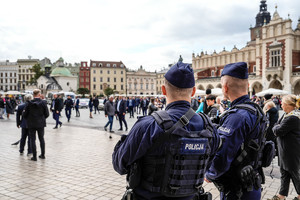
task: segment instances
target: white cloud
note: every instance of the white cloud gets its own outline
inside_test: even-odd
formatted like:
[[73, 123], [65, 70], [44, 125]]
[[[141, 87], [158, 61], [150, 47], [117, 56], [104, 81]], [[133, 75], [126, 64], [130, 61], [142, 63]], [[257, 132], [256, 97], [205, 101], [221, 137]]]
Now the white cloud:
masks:
[[[25, 1], [19, 0], [1, 2], [0, 23], [0, 60], [9, 59], [13, 61], [19, 58], [25, 58], [29, 55], [41, 59], [48, 56], [54, 62], [61, 56], [69, 63], [93, 60], [104, 60], [123, 61], [127, 67], [137, 69], [141, 64], [148, 70], [154, 71], [178, 60], [179, 55], [183, 56], [185, 62], [191, 62], [192, 52], [199, 53], [203, 50], [209, 53], [214, 50], [221, 51], [224, 47], [230, 51], [235, 44], [240, 48], [244, 46], [249, 39], [249, 30], [250, 24], [255, 25], [255, 17], [259, 10], [260, 0], [233, 0], [229, 1], [219, 0], [212, 1], [204, 0], [164, 0], [160, 1], [142, 0], [131, 0], [127, 1], [117, 0], [112, 1], [104, 0], [89, 0], [85, 1], [75, 0], [66, 0], [62, 1], [56, 0], [49, 1], [29, 0]], [[283, 18], [287, 18], [288, 12], [293, 22], [295, 28], [298, 19], [300, 3], [298, 0], [277, 0], [278, 12]], [[273, 14], [275, 5], [274, 1], [267, 1], [269, 13]]]

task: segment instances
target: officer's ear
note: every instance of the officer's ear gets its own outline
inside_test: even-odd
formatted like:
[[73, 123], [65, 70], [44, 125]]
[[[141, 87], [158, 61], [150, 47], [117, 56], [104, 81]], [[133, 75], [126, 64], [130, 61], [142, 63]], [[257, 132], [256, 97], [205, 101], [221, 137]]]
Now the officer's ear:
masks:
[[165, 95], [166, 95], [166, 90], [165, 85], [162, 85], [162, 94]]
[[192, 98], [194, 96], [196, 91], [196, 87], [194, 85], [193, 90], [191, 96]]

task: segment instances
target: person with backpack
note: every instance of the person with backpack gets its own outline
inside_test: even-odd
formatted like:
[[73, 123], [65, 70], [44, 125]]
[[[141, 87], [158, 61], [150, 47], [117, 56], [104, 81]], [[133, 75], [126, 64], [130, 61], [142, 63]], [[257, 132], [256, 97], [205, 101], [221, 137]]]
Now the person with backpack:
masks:
[[[225, 200], [261, 200], [261, 185], [264, 181], [264, 176], [261, 166], [263, 160], [261, 156], [265, 141], [264, 134], [266, 127], [266, 117], [260, 107], [256, 104], [250, 101], [248, 94], [248, 70], [246, 62], [239, 62], [226, 65], [223, 70], [221, 76], [221, 80], [223, 95], [232, 102], [230, 110], [220, 116], [219, 127], [217, 130], [223, 142], [221, 149], [217, 153], [211, 166], [206, 173], [206, 181], [215, 183], [220, 192], [220, 199]], [[275, 152], [273, 142], [272, 148], [272, 152], [266, 160], [272, 160]], [[270, 163], [264, 164], [269, 165]]]
[[167, 105], [165, 110], [157, 111], [150, 115], [139, 118], [127, 136], [123, 135], [120, 140], [116, 145], [112, 157], [113, 168], [121, 175], [126, 174], [129, 186], [122, 199], [127, 199], [130, 195], [135, 199], [174, 199], [179, 200], [192, 199], [202, 191], [202, 186], [205, 171], [210, 165], [215, 153], [220, 145], [220, 139], [216, 131], [208, 117], [203, 114], [196, 114], [191, 107], [191, 98], [195, 93], [196, 89], [193, 69], [187, 64], [180, 62], [173, 65], [165, 75], [165, 83], [162, 87], [162, 92], [166, 97]]
[[74, 102], [72, 101], [74, 100], [72, 100], [70, 95], [68, 95], [67, 98], [64, 103], [65, 107], [65, 110], [66, 116], [68, 120], [69, 123], [71, 116], [71, 111], [73, 107]]

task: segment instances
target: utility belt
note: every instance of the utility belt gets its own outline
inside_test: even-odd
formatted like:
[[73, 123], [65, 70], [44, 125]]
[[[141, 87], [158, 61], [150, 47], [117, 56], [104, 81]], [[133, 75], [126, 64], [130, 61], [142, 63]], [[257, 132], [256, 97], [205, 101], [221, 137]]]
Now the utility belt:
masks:
[[262, 176], [259, 171], [253, 169], [252, 165], [247, 165], [239, 169], [233, 170], [231, 170], [236, 172], [234, 173], [230, 173], [230, 175], [225, 175], [221, 178], [213, 182], [219, 191], [225, 194], [229, 193], [230, 192], [235, 192], [238, 197], [242, 197], [243, 191], [247, 191], [248, 192], [253, 191], [253, 189], [257, 190], [261, 188], [262, 180]]

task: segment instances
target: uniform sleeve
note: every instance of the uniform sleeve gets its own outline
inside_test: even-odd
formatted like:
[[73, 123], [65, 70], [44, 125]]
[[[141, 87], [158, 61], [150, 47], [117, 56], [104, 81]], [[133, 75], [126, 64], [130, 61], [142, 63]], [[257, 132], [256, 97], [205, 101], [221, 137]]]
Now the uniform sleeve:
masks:
[[150, 147], [152, 146], [154, 140], [159, 134], [162, 130], [157, 124], [151, 116], [147, 116], [139, 119], [132, 128], [125, 140], [118, 142], [112, 155], [112, 160], [115, 171], [122, 175], [128, 173], [129, 166], [136, 161], [145, 155]]
[[280, 124], [275, 125], [272, 130], [273, 130], [274, 134], [279, 137], [284, 136], [288, 133], [295, 129], [297, 129], [299, 125], [299, 121], [300, 121], [298, 117], [294, 116], [290, 116], [283, 119]]
[[244, 116], [238, 113], [236, 113], [228, 116], [222, 124], [217, 131], [220, 135], [223, 142], [222, 147], [218, 151], [209, 169], [206, 173], [206, 178], [211, 181], [215, 180], [229, 170], [230, 166], [236, 155], [241, 145], [244, 141], [245, 133], [249, 132], [249, 126], [246, 124]]

